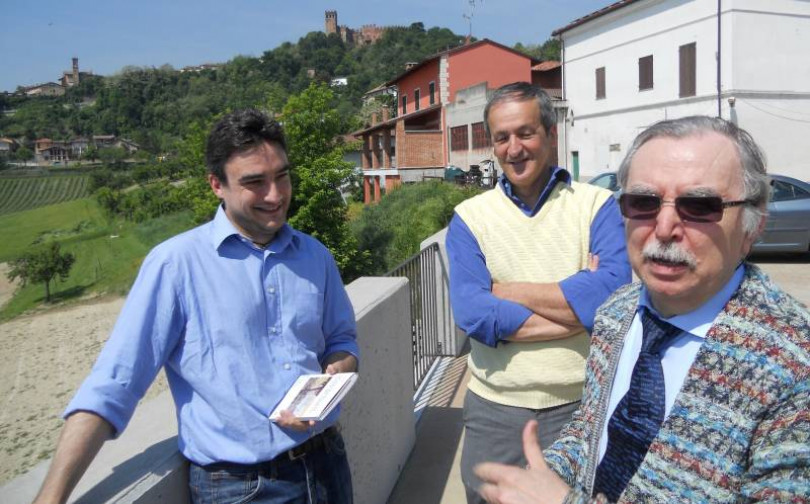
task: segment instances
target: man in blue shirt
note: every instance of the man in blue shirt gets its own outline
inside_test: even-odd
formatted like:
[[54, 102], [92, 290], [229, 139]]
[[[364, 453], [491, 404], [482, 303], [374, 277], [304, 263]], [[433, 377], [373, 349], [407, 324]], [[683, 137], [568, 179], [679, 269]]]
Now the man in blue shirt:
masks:
[[484, 111], [484, 121], [493, 142], [493, 150], [503, 171], [497, 187], [459, 205], [449, 227], [446, 242], [450, 266], [450, 294], [456, 322], [471, 338], [470, 368], [471, 375], [464, 407], [465, 437], [460, 467], [469, 503], [483, 502], [476, 490], [480, 483], [472, 468], [484, 460], [526, 465], [518, 434], [529, 419], [540, 420], [540, 438], [551, 444], [574, 411], [581, 395], [588, 338], [596, 309], [613, 291], [631, 279], [620, 212], [609, 191], [572, 181], [567, 171], [552, 164], [556, 140], [556, 118], [549, 96], [538, 87], [520, 82], [501, 87], [492, 95]]
[[163, 366], [177, 407], [179, 449], [190, 461], [190, 490], [194, 503], [220, 502], [210, 500], [250, 498], [250, 502], [352, 502], [352, 486], [342, 438], [336, 429], [337, 409], [321, 422], [302, 422], [287, 413], [275, 424], [267, 418], [299, 375], [356, 371], [358, 351], [354, 314], [331, 253], [319, 242], [285, 224], [292, 192], [285, 140], [279, 125], [254, 109], [228, 114], [215, 125], [208, 139], [206, 157], [211, 188], [222, 202], [214, 220], [164, 242], [148, 254], [116, 325], [95, 366], [65, 411], [66, 422], [50, 470], [35, 502], [64, 502], [104, 441], [121, 433], [154, 377]]

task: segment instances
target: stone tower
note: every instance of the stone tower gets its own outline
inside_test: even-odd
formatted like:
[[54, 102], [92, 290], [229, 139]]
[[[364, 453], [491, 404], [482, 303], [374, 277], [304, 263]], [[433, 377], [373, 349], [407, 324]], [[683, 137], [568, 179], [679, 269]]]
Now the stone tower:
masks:
[[78, 57], [73, 57], [72, 60], [72, 85], [78, 85], [79, 83], [79, 68]]
[[338, 28], [337, 11], [335, 10], [326, 10], [325, 13], [325, 32], [327, 35], [337, 33]]

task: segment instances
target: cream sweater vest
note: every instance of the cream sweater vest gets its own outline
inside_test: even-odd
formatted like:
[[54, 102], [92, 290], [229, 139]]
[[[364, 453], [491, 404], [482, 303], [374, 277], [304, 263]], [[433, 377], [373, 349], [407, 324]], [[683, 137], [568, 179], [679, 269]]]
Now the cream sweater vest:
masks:
[[[538, 213], [532, 217], [525, 215], [504, 193], [499, 187], [459, 204], [455, 210], [474, 235], [485, 257], [493, 282], [558, 282], [587, 267], [591, 222], [611, 193], [594, 186], [572, 182], [571, 186], [561, 183], [557, 184]], [[585, 361], [588, 355], [589, 337], [584, 331], [571, 337], [557, 341], [530, 343], [501, 343], [494, 349], [472, 339], [469, 361], [472, 376], [468, 386], [469, 390], [486, 399], [504, 405], [540, 409], [570, 403], [580, 399], [584, 380]]]

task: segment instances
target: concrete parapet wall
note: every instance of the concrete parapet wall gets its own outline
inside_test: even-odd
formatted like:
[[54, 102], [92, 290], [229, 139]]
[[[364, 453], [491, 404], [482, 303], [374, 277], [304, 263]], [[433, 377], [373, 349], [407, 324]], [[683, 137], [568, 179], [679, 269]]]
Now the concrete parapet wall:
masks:
[[[397, 480], [415, 442], [415, 423], [413, 413], [413, 369], [411, 359], [410, 309], [406, 278], [363, 278], [351, 283], [347, 289], [356, 313], [361, 354], [360, 379], [342, 404], [341, 423], [353, 477], [356, 504], [378, 504], [386, 501]], [[175, 406], [168, 391], [150, 401], [139, 405], [127, 429], [119, 438], [104, 445], [73, 493], [69, 503], [86, 504], [112, 503], [123, 504], [189, 503], [187, 463], [177, 449]], [[0, 488], [0, 501], [4, 504], [28, 504], [33, 500], [50, 464], [50, 459]]]

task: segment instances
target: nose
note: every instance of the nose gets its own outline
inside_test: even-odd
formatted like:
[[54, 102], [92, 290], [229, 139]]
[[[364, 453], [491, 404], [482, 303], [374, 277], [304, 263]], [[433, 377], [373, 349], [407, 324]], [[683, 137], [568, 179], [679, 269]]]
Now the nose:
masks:
[[680, 239], [683, 233], [683, 223], [676, 210], [674, 202], [668, 201], [662, 201], [661, 208], [656, 218], [655, 225], [655, 236], [662, 242], [667, 242]]
[[519, 138], [515, 135], [511, 135], [508, 140], [507, 153], [508, 158], [511, 159], [519, 158], [521, 156], [523, 148], [522, 144]]

